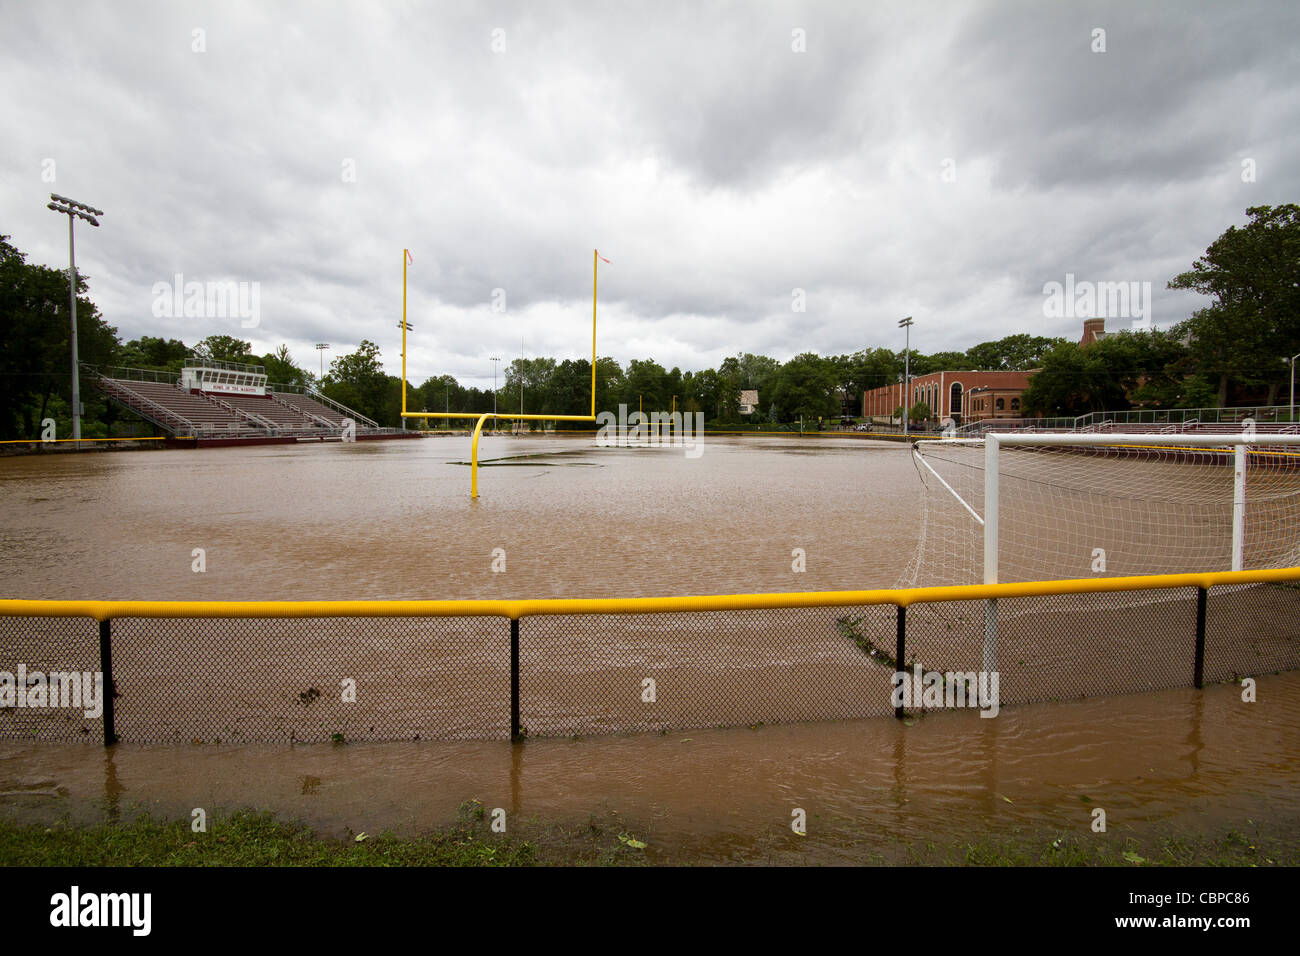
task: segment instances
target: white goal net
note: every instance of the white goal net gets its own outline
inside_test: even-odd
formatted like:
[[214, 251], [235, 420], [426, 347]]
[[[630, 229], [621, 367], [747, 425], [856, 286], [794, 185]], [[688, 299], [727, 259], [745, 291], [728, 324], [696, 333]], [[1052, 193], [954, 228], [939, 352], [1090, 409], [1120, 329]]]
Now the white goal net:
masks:
[[[917, 442], [912, 453], [923, 488], [924, 509], [918, 549], [899, 584], [908, 587], [984, 583], [990, 578], [1003, 582], [1300, 566], [1300, 440], [1297, 436], [1007, 435], [991, 439]], [[988, 441], [996, 441], [994, 498], [988, 498]], [[996, 526], [991, 537], [986, 527], [990, 509]]]

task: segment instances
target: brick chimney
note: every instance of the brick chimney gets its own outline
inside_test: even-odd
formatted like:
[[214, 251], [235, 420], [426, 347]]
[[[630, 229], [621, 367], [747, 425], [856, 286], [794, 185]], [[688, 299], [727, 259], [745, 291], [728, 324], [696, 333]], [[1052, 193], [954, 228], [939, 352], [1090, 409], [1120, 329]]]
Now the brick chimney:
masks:
[[1084, 320], [1083, 333], [1079, 343], [1081, 347], [1089, 345], [1105, 336], [1105, 318], [1090, 318]]

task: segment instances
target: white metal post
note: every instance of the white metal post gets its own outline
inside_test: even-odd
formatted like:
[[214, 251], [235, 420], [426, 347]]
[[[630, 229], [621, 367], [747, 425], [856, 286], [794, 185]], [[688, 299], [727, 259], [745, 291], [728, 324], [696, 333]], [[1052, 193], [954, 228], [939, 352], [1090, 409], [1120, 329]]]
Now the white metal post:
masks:
[[[984, 522], [984, 584], [998, 584], [999, 512], [998, 506], [999, 484], [999, 440], [995, 434], [989, 433], [985, 439]], [[997, 670], [997, 599], [988, 599], [985, 608], [985, 630], [983, 652], [983, 671], [989, 675]]]
[[1290, 385], [1290, 396], [1289, 423], [1295, 423], [1295, 362], [1300, 356], [1300, 352], [1296, 355], [1290, 357], [1289, 362], [1291, 366]]
[[1232, 530], [1232, 547], [1231, 570], [1238, 571], [1243, 569], [1246, 476], [1247, 460], [1247, 445], [1238, 443], [1234, 450], [1234, 488]]
[[905, 439], [908, 437], [909, 431], [911, 394], [910, 383], [910, 321], [905, 327], [905, 361], [904, 384], [904, 410], [903, 414], [904, 426], [903, 434]]
[[998, 490], [999, 468], [999, 440], [995, 434], [989, 433], [985, 439], [984, 521], [984, 584], [998, 584]]

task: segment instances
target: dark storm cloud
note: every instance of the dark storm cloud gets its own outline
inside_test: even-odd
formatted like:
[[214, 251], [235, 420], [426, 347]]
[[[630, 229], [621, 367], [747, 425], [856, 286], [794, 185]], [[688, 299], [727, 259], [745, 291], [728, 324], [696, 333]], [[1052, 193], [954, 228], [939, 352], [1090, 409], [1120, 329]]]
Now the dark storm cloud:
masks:
[[[1182, 319], [1200, 300], [1162, 288], [1250, 205], [1296, 200], [1296, 16], [1288, 4], [540, 4], [51, 4], [0, 3], [6, 53], [0, 68], [10, 105], [0, 122], [2, 231], [40, 263], [64, 264], [65, 235], [42, 203], [52, 190], [105, 208], [104, 226], [79, 239], [78, 260], [104, 313], [126, 336], [243, 334], [262, 352], [286, 341], [301, 364], [315, 367], [312, 342], [331, 341], [335, 355], [370, 337], [396, 370], [402, 247], [413, 250], [409, 295], [412, 377], [442, 373], [490, 381], [489, 354], [584, 355], [589, 347], [592, 246], [614, 260], [601, 270], [601, 353], [700, 369], [738, 351], [789, 355], [898, 345], [897, 318], [915, 315], [914, 347], [956, 350], [1013, 332], [1076, 335], [1079, 321], [1044, 316], [1042, 286], [1071, 274], [1093, 281], [1151, 281], [1158, 325]], [[151, 289], [177, 275], [261, 283], [262, 324], [244, 331], [236, 320], [156, 317]], [[1092, 30], [1106, 29], [1106, 53], [1092, 53]], [[1257, 182], [1242, 182], [1242, 160], [1257, 163]], [[56, 183], [40, 178], [47, 159], [57, 162]]]
[[[927, 106], [942, 113], [946, 89], [958, 97], [950, 114], [973, 151], [996, 159], [1001, 186], [1079, 189], [1109, 183], [1156, 185], [1213, 175], [1255, 136], [1262, 92], [1296, 74], [1295, 54], [1277, 38], [1296, 35], [1300, 18], [1292, 4], [1127, 3], [1051, 4], [1019, 2], [968, 20], [952, 42], [949, 66], [928, 91]], [[1296, 101], [1289, 97], [1285, 113], [1271, 118], [1295, 118]], [[1103, 30], [1104, 53], [1094, 52], [1096, 29]]]

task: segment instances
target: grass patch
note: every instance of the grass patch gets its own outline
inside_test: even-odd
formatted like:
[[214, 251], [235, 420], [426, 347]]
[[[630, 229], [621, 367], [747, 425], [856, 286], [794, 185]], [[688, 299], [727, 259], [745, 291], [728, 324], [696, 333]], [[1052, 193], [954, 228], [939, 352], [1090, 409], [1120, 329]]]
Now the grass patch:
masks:
[[281, 821], [269, 812], [239, 811], [226, 818], [209, 819], [207, 833], [192, 833], [190, 820], [161, 820], [145, 815], [121, 824], [105, 823], [81, 827], [64, 821], [53, 826], [22, 824], [0, 819], [0, 866], [102, 866], [257, 866], [439, 866], [634, 865], [645, 860], [640, 849], [630, 848], [595, 823], [582, 828], [543, 830], [529, 840], [492, 832], [484, 806], [472, 800], [461, 806], [459, 824], [411, 839], [387, 835], [351, 834], [344, 840], [322, 837], [304, 825]]

